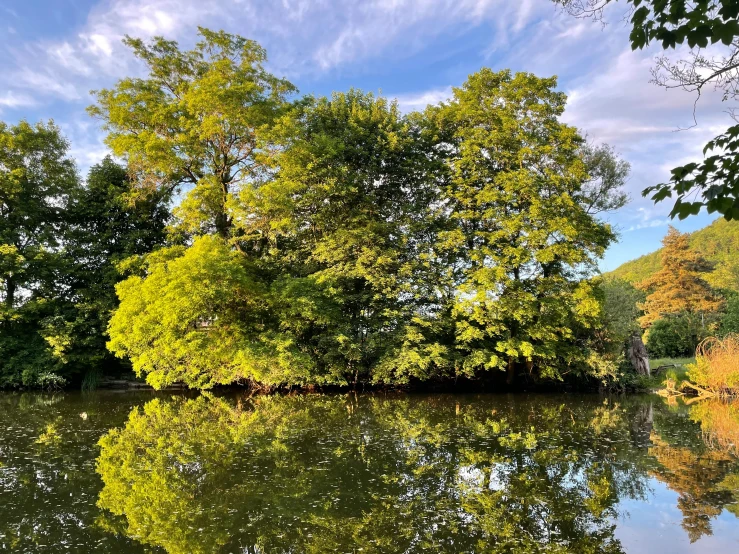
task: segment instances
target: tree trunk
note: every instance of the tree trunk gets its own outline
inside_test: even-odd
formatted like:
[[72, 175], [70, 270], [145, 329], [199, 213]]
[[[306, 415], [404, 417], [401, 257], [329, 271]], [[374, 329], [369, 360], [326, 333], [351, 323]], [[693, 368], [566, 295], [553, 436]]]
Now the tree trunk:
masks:
[[15, 298], [16, 286], [15, 282], [11, 277], [6, 280], [6, 285], [5, 289], [6, 295], [5, 302], [7, 309], [12, 309], [14, 305]]
[[633, 332], [629, 340], [628, 357], [632, 365], [638, 374], [650, 376], [650, 371], [647, 351], [639, 333]]
[[515, 363], [513, 358], [509, 358], [508, 362], [507, 375], [506, 383], [511, 386], [514, 382], [515, 376]]
[[228, 214], [227, 207], [229, 188], [228, 183], [221, 182], [222, 195], [218, 212], [215, 217], [215, 228], [219, 236], [226, 240], [230, 239], [231, 224], [231, 220]]

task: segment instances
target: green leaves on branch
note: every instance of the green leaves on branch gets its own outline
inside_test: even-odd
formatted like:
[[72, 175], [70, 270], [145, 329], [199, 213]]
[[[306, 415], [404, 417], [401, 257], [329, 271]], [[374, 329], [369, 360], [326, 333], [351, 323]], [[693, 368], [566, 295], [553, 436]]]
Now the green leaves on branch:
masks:
[[[686, 45], [689, 51], [679, 50], [682, 59], [674, 61], [664, 57], [657, 58], [652, 82], [666, 88], [681, 88], [700, 97], [704, 88], [710, 86], [722, 92], [723, 100], [736, 99], [739, 88], [737, 68], [739, 25], [739, 3], [735, 0], [624, 0], [630, 9], [632, 27], [629, 39], [633, 50], [642, 49], [656, 42], [666, 50]], [[719, 213], [729, 220], [739, 219], [739, 181], [737, 177], [737, 159], [739, 155], [738, 128], [733, 126], [706, 145], [703, 155], [712, 150], [712, 155], [699, 162], [675, 168], [669, 182], [650, 186], [643, 191], [643, 196], [649, 196], [656, 203], [675, 197], [675, 204], [670, 215], [681, 219], [698, 214], [704, 206], [711, 213]], [[615, 0], [553, 0], [574, 16], [602, 19], [604, 9]], [[711, 45], [717, 45], [709, 50], [705, 50]]]
[[739, 23], [736, 19], [739, 14], [739, 4], [733, 0], [729, 0], [688, 2], [687, 0], [673, 0], [669, 2], [658, 0], [627, 0], [635, 8], [631, 16], [632, 30], [629, 38], [633, 49], [643, 48], [653, 41], [660, 41], [664, 49], [673, 48], [686, 42], [690, 48], [696, 47], [705, 48], [720, 41], [725, 45], [730, 45], [739, 31]]
[[287, 371], [291, 382], [301, 382], [301, 360], [288, 341], [281, 341], [271, 333], [268, 324], [266, 290], [248, 269], [240, 255], [229, 248], [218, 236], [204, 236], [196, 239], [190, 248], [174, 247], [160, 250], [147, 257], [146, 277], [132, 276], [118, 285], [117, 290], [121, 303], [111, 320], [109, 328], [111, 339], [109, 347], [116, 355], [129, 357], [137, 374], [148, 374], [148, 381], [158, 388], [180, 381], [199, 388], [251, 379], [264, 383], [281, 383], [288, 380]]
[[187, 233], [217, 233], [225, 238], [230, 236], [232, 221], [225, 217], [225, 207], [241, 187], [264, 178], [265, 161], [270, 155], [270, 144], [263, 140], [263, 132], [287, 106], [283, 99], [295, 90], [291, 84], [264, 71], [266, 53], [256, 42], [225, 33], [199, 28], [201, 40], [191, 51], [181, 51], [175, 42], [156, 37], [151, 44], [129, 37], [125, 41], [150, 70], [147, 78], [129, 78], [121, 80], [114, 89], [97, 91], [97, 104], [89, 108], [90, 114], [101, 119], [109, 133], [106, 142], [115, 154], [126, 158], [130, 172], [137, 177], [136, 195], [145, 195], [153, 190], [186, 188], [186, 199], [177, 212], [182, 230]]
[[[735, 125], [708, 143], [704, 149], [704, 154], [715, 151], [719, 152], [706, 157], [702, 163], [691, 163], [673, 169], [670, 182], [649, 187], [642, 192], [644, 196], [652, 195], [651, 198], [656, 202], [672, 197], [673, 191], [677, 196], [671, 215], [682, 220], [691, 215], [696, 215], [705, 206], [709, 213], [718, 213], [728, 220], [739, 220], [739, 125]], [[697, 196], [703, 199], [698, 201], [687, 201], [686, 198], [693, 198]]]

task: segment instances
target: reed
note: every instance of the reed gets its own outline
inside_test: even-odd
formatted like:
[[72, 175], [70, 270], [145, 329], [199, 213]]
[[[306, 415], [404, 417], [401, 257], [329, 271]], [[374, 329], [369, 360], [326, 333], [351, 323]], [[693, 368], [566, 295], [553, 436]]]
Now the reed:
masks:
[[692, 420], [700, 423], [704, 439], [707, 444], [717, 449], [731, 453], [735, 455], [739, 454], [739, 405], [734, 401], [728, 401], [716, 399], [700, 402], [690, 408], [690, 416]]
[[739, 394], [739, 334], [730, 334], [722, 338], [710, 337], [701, 342], [696, 351], [696, 363], [688, 366], [687, 376], [690, 382], [684, 384], [694, 389], [701, 395], [710, 396], [734, 396]]

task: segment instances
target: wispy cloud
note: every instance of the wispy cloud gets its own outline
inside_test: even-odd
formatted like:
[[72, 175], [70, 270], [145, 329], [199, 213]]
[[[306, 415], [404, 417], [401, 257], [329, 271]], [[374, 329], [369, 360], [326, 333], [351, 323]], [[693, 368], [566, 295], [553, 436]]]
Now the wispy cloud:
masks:
[[449, 86], [438, 89], [423, 91], [419, 93], [400, 94], [395, 97], [401, 110], [407, 112], [418, 110], [422, 110], [429, 105], [435, 105], [450, 99], [452, 95], [452, 87]]
[[655, 219], [642, 223], [630, 226], [625, 232], [630, 232], [642, 229], [651, 228], [661, 227], [669, 225], [673, 220], [666, 218], [664, 219]]
[[9, 91], [4, 94], [0, 94], [0, 108], [9, 108], [13, 109], [21, 107], [26, 107], [33, 106], [36, 102], [29, 96], [15, 93], [11, 91]]
[[[138, 66], [121, 42], [124, 35], [147, 37], [161, 35], [191, 43], [198, 25], [224, 29], [257, 39], [267, 47], [271, 57], [271, 64], [278, 72], [294, 77], [309, 74], [313, 76], [344, 66], [387, 55], [392, 57], [409, 56], [425, 48], [439, 36], [451, 33], [463, 36], [471, 28], [486, 22], [498, 30], [496, 34], [519, 33], [539, 14], [555, 10], [548, 0], [524, 0], [514, 3], [504, 0], [371, 0], [364, 2], [285, 0], [274, 2], [251, 0], [113, 0], [94, 8], [83, 26], [61, 40], [23, 43], [9, 47], [9, 65], [0, 77], [0, 88], [6, 79], [30, 90], [39, 97], [83, 98], [91, 88], [96, 88], [116, 77], [137, 72]], [[39, 87], [42, 82], [55, 85]]]

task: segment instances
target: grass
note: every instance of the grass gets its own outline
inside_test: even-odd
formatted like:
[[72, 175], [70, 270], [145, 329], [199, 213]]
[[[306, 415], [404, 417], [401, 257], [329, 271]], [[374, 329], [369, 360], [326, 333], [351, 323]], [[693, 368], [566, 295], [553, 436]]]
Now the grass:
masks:
[[102, 379], [102, 372], [99, 368], [95, 368], [88, 371], [83, 378], [81, 385], [81, 390], [84, 392], [88, 392], [97, 389]]
[[[649, 364], [651, 370], [655, 370], [658, 367], [668, 365], [687, 366], [685, 365], [695, 363], [696, 360], [694, 356], [689, 358], [668, 358], [650, 359]], [[675, 368], [667, 368], [670, 369], [677, 369]]]
[[[686, 380], [687, 365], [695, 363], [696, 358], [659, 358], [657, 359], [650, 359], [649, 363], [652, 374], [650, 377], [641, 377], [640, 384], [644, 389], [657, 389], [664, 387], [664, 380], [669, 376], [679, 382]], [[654, 372], [658, 367], [672, 365], [677, 366], [666, 368], [661, 370], [655, 376]]]

